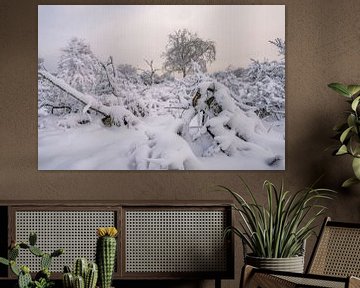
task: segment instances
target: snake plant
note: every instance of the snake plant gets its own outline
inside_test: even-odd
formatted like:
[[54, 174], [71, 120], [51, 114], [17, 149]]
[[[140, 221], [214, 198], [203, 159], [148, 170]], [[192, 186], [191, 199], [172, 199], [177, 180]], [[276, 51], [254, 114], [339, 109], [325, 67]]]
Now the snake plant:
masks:
[[250, 197], [251, 201], [246, 201], [245, 198], [238, 193], [224, 186], [218, 186], [223, 190], [229, 192], [234, 198], [236, 203], [232, 206], [240, 215], [239, 227], [232, 226], [225, 229], [225, 234], [232, 232], [241, 238], [244, 244], [248, 246], [252, 253], [252, 256], [270, 258], [286, 258], [301, 255], [304, 242], [314, 231], [318, 217], [324, 214], [326, 207], [318, 204], [318, 200], [327, 199], [331, 199], [334, 191], [327, 189], [323, 189], [305, 188], [294, 193], [285, 190], [282, 182], [280, 189], [275, 186], [271, 181], [266, 180], [263, 185], [267, 195], [267, 201], [266, 205], [260, 204], [247, 184], [241, 179], [244, 185], [246, 194]]
[[333, 155], [351, 155], [352, 159], [352, 167], [354, 176], [346, 180], [342, 185], [343, 187], [347, 187], [355, 184], [360, 183], [360, 108], [359, 104], [360, 100], [360, 85], [346, 85], [338, 83], [332, 83], [327, 86], [339, 94], [347, 98], [347, 102], [350, 104], [351, 108], [347, 113], [347, 117], [346, 122], [342, 123], [333, 128], [337, 134], [336, 136], [339, 140], [339, 145]]

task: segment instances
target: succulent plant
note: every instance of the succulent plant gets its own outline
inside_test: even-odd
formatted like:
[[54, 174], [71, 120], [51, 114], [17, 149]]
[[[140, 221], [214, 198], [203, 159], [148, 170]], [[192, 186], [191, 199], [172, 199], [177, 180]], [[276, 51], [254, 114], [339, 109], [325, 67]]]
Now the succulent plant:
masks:
[[[8, 259], [0, 257], [0, 263], [9, 266], [12, 271], [18, 278], [18, 284], [19, 288], [44, 288], [51, 287], [53, 283], [50, 280], [50, 272], [49, 270], [53, 257], [57, 257], [64, 253], [64, 249], [58, 249], [50, 254], [43, 252], [39, 247], [35, 246], [37, 241], [37, 237], [36, 233], [30, 233], [29, 239], [29, 243], [22, 242], [18, 243], [12, 241], [8, 253]], [[19, 266], [16, 262], [20, 249], [28, 250], [29, 252], [38, 257], [41, 257], [41, 263], [40, 261], [41, 270], [35, 275], [35, 280], [33, 281], [30, 274], [30, 270], [28, 266]]]
[[98, 268], [96, 264], [91, 262], [89, 264], [86, 258], [77, 258], [74, 264], [74, 271], [72, 274], [70, 267], [64, 265], [64, 271], [62, 279], [63, 279], [63, 288], [95, 288], [97, 283], [98, 275]]
[[116, 227], [102, 227], [97, 229], [97, 234], [99, 238], [97, 240], [96, 255], [96, 259], [99, 270], [99, 283], [100, 288], [110, 288], [111, 286], [112, 277], [114, 269], [116, 254], [116, 245], [117, 247], [116, 237], [118, 233]]

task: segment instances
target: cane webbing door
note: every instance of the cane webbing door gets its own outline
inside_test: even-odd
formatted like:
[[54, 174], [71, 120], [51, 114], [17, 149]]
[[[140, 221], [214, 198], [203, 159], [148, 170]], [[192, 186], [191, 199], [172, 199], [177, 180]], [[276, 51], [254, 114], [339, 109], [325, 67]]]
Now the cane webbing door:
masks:
[[[11, 238], [19, 242], [23, 242], [28, 243], [28, 240], [30, 232], [36, 232], [37, 236], [37, 246], [44, 252], [51, 253], [57, 249], [63, 248], [65, 252], [61, 256], [54, 258], [50, 267], [50, 272], [62, 273], [64, 265], [73, 266], [74, 260], [80, 257], [84, 257], [91, 261], [95, 261], [96, 243], [96, 228], [101, 227], [116, 226], [117, 211], [113, 210], [105, 210], [102, 208], [73, 208], [70, 210], [67, 208], [52, 210], [40, 208], [33, 209], [17, 208], [13, 210], [15, 229]], [[19, 265], [28, 265], [31, 271], [40, 271], [40, 258], [35, 256], [28, 251], [21, 249], [17, 261]]]
[[224, 230], [229, 224], [229, 211], [223, 208], [215, 207], [189, 207], [185, 208], [175, 207], [161, 207], [151, 208], [129, 207], [124, 209], [124, 225], [123, 229], [124, 243], [123, 267], [125, 277], [138, 277], [182, 275], [207, 276], [211, 278], [216, 275], [224, 277], [228, 273], [231, 266], [231, 255], [228, 244], [224, 239]]
[[[14, 240], [28, 243], [29, 232], [36, 232], [38, 240], [37, 246], [45, 252], [50, 253], [59, 248], [63, 248], [66, 253], [54, 259], [50, 267], [53, 277], [60, 278], [64, 265], [73, 266], [74, 260], [80, 257], [84, 257], [91, 261], [95, 261], [96, 243], [96, 228], [114, 226], [118, 228], [119, 234], [117, 238], [117, 255], [114, 279], [205, 279], [233, 278], [234, 274], [233, 243], [233, 237], [224, 240], [223, 234], [226, 227], [231, 226], [232, 217], [231, 206], [224, 204], [200, 204], [194, 205], [187, 203], [183, 205], [179, 203], [167, 205], [136, 203], [127, 204], [115, 203], [93, 206], [89, 204], [76, 205], [66, 203], [62, 205], [53, 205], [46, 206], [46, 204], [9, 206], [8, 212], [9, 224], [8, 245]], [[21, 251], [17, 260], [20, 265], [28, 265], [31, 271], [40, 271], [40, 259], [27, 251]]]

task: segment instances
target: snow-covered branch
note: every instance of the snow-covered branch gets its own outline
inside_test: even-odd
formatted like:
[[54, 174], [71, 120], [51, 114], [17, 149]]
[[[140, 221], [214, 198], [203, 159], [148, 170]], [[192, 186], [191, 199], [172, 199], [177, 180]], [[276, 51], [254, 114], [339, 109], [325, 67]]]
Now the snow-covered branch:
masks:
[[86, 106], [90, 104], [89, 109], [91, 109], [107, 117], [110, 113], [110, 108], [103, 105], [92, 96], [87, 94], [82, 93], [78, 91], [72, 87], [63, 80], [56, 77], [47, 71], [43, 70], [38, 70], [38, 75], [42, 76], [43, 77], [49, 81], [54, 85], [74, 98], [79, 101]]
[[80, 102], [85, 105], [84, 111], [91, 109], [105, 116], [110, 118], [115, 125], [120, 126], [123, 124], [132, 126], [139, 123], [140, 121], [137, 117], [132, 114], [129, 110], [123, 107], [119, 106], [115, 106], [109, 107], [104, 105], [99, 101], [89, 94], [85, 94], [78, 91], [69, 85], [63, 80], [56, 77], [50, 73], [44, 70], [39, 70], [37, 74], [43, 77], [49, 81], [54, 85], [63, 91], [67, 93]]

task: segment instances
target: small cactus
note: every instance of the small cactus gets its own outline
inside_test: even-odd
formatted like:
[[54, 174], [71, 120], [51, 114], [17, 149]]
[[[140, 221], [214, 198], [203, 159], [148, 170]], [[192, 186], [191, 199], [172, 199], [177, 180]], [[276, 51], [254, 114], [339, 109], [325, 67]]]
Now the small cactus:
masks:
[[15, 261], [13, 260], [12, 260], [9, 262], [10, 266], [10, 267], [13, 273], [17, 276], [19, 276], [19, 275], [21, 271], [19, 267], [17, 266]]
[[81, 276], [84, 280], [85, 279], [86, 273], [88, 266], [88, 262], [86, 258], [78, 258], [75, 262], [74, 270], [74, 274], [77, 276]]
[[[44, 286], [38, 286], [42, 283], [45, 285], [49, 285], [53, 282], [50, 282], [50, 273], [49, 269], [51, 264], [52, 258], [59, 256], [64, 253], [63, 249], [59, 249], [50, 254], [42, 252], [36, 245], [37, 237], [35, 233], [30, 233], [29, 240], [29, 244], [23, 242], [17, 243], [12, 239], [8, 252], [8, 259], [0, 257], [0, 263], [9, 266], [12, 271], [18, 278], [18, 284], [19, 288], [40, 287]], [[28, 250], [29, 252], [38, 257], [41, 257], [41, 264], [40, 262], [41, 270], [35, 275], [35, 281], [33, 281], [30, 274], [30, 270], [28, 266], [22, 266], [21, 268], [17, 265], [16, 260], [19, 254], [20, 249]]]
[[31, 276], [29, 272], [30, 272], [29, 268], [27, 266], [23, 266], [21, 269], [18, 280], [18, 284], [19, 288], [28, 288], [32, 282], [32, 280]]
[[30, 252], [34, 255], [38, 257], [42, 257], [44, 253], [37, 247], [35, 246], [30, 246], [29, 249]]
[[51, 257], [57, 257], [64, 253], [64, 249], [59, 249], [55, 250], [55, 251], [51, 253]]
[[85, 285], [84, 280], [82, 276], [77, 275], [77, 276], [74, 277], [73, 286], [75, 288], [85, 288]]
[[41, 269], [49, 269], [52, 261], [52, 258], [50, 254], [46, 253], [45, 252], [41, 258], [41, 262], [40, 263]]
[[101, 288], [110, 288], [111, 286], [112, 276], [114, 269], [116, 254], [116, 241], [117, 231], [115, 227], [109, 227], [105, 228], [97, 228], [97, 234], [99, 237], [97, 240], [96, 255], [96, 259], [99, 270], [99, 280]]
[[85, 284], [85, 288], [95, 288], [96, 286], [97, 281], [98, 277], [98, 267], [96, 263], [89, 263], [87, 273], [86, 271]]
[[19, 254], [19, 247], [17, 244], [16, 246], [8, 251], [8, 254], [9, 260], [13, 260], [15, 261]]
[[98, 269], [96, 263], [92, 263], [86, 264], [88, 263], [87, 259], [83, 258], [77, 258], [74, 264], [74, 271], [72, 274], [69, 266], [64, 266], [63, 281], [63, 288], [77, 288], [76, 284], [81, 288], [84, 284], [83, 288], [95, 288], [97, 283], [98, 275]]
[[66, 288], [73, 288], [74, 284], [74, 277], [72, 273], [66, 272], [68, 273], [64, 273], [62, 279], [63, 283], [63, 287]]

